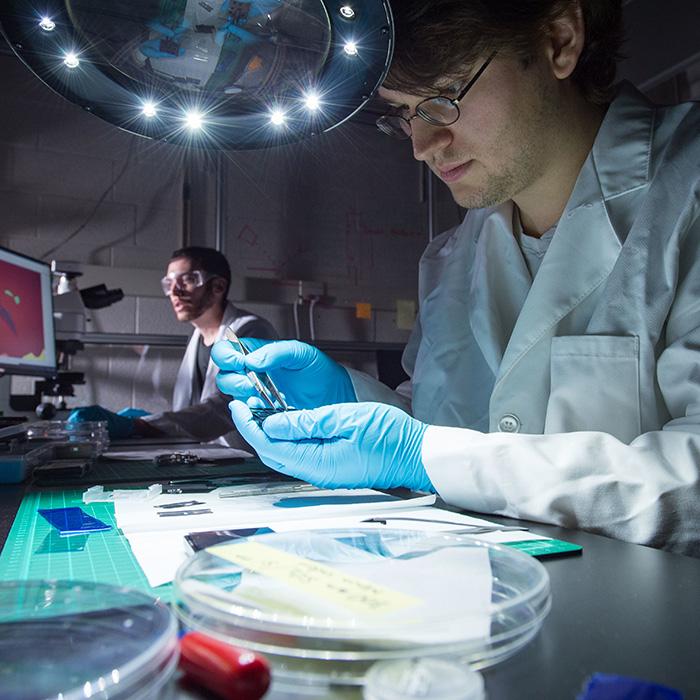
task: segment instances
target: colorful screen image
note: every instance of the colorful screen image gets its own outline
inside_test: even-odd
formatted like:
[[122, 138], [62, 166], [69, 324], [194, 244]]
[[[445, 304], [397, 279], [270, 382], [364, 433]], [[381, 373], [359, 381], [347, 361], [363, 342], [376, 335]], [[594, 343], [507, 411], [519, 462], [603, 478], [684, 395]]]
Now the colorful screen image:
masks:
[[27, 370], [30, 374], [37, 370], [46, 370], [55, 366], [55, 354], [51, 297], [51, 275], [49, 267], [43, 263], [19, 255], [5, 249], [0, 249], [0, 367], [12, 370]]

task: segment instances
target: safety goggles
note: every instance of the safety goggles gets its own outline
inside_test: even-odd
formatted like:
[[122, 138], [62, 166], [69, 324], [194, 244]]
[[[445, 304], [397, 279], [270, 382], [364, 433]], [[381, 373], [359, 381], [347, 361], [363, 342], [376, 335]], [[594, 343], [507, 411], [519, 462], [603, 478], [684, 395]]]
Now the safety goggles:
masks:
[[161, 284], [163, 291], [166, 296], [170, 296], [175, 288], [188, 292], [192, 292], [195, 289], [201, 286], [213, 276], [209, 275], [204, 275], [199, 269], [186, 272], [178, 273], [172, 273], [161, 278]]

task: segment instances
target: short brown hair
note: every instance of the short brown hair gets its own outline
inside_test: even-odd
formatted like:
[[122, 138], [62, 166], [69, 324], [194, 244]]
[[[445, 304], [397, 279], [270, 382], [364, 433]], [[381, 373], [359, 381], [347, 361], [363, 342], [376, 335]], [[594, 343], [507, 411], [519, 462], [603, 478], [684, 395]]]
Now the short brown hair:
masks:
[[571, 77], [573, 82], [587, 99], [595, 103], [604, 103], [610, 99], [623, 34], [621, 0], [392, 0], [395, 29], [395, 52], [384, 86], [389, 89], [426, 96], [434, 90], [434, 85], [445, 78], [461, 77], [465, 68], [496, 50], [501, 54], [520, 59], [526, 67], [535, 55], [545, 31], [566, 9], [577, 5], [581, 7], [585, 28], [585, 43], [577, 65]]

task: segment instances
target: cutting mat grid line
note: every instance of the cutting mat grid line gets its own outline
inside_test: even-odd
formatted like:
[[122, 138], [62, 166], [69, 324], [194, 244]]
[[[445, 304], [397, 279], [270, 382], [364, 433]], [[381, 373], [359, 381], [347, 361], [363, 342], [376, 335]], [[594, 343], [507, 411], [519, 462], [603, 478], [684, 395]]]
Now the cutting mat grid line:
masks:
[[[83, 504], [81, 491], [53, 492], [29, 493], [24, 497], [0, 557], [0, 580], [60, 580], [89, 581], [135, 588], [169, 603], [171, 596], [171, 584], [152, 589], [132, 552], [127, 540], [117, 528], [113, 503]], [[79, 506], [87, 513], [113, 526], [110, 531], [63, 537], [36, 511], [41, 508], [61, 508]]]

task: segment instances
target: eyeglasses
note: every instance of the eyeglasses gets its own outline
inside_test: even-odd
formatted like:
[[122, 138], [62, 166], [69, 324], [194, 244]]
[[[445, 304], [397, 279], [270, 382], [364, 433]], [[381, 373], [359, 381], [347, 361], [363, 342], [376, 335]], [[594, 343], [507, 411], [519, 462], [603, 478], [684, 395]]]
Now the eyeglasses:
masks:
[[419, 117], [428, 123], [435, 126], [448, 126], [456, 122], [460, 116], [459, 103], [486, 69], [497, 53], [495, 50], [486, 60], [456, 98], [452, 99], [444, 96], [438, 96], [425, 99], [417, 105], [415, 114], [410, 117], [404, 116], [407, 111], [406, 107], [393, 109], [378, 119], [376, 123], [379, 129], [390, 136], [401, 139], [409, 139], [412, 134], [412, 120]]
[[186, 272], [178, 273], [172, 273], [161, 278], [161, 284], [163, 291], [166, 296], [170, 296], [175, 287], [184, 291], [191, 292], [196, 288], [200, 287], [213, 276], [209, 275], [204, 275], [199, 269]]

